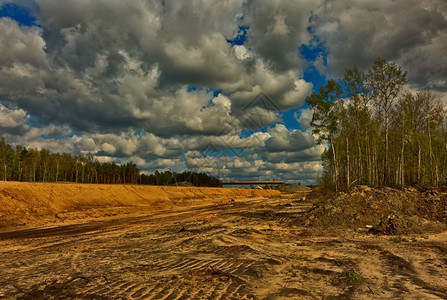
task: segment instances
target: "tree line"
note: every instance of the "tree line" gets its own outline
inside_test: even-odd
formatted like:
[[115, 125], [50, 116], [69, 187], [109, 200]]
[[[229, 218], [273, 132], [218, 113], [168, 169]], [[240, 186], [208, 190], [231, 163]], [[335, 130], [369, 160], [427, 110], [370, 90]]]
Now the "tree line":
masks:
[[182, 182], [189, 182], [195, 186], [220, 186], [220, 181], [216, 178], [203, 173], [187, 172], [179, 173], [173, 173], [169, 171], [147, 175], [143, 173], [133, 162], [128, 162], [124, 164], [110, 163], [100, 163], [95, 156], [74, 156], [69, 153], [51, 153], [48, 149], [28, 148], [18, 145], [14, 146], [7, 143], [4, 137], [0, 138], [0, 180], [7, 181], [50, 182], [65, 182], [84, 183], [107, 184], [139, 184], [162, 185], [176, 185]]
[[364, 72], [355, 67], [345, 70], [343, 79], [339, 81], [331, 80], [307, 97], [306, 101], [313, 111], [312, 125], [314, 134], [320, 143], [325, 142], [329, 146], [321, 156], [326, 168], [322, 178], [322, 184], [337, 190], [345, 190], [355, 185], [362, 184], [376, 186], [398, 186], [421, 185], [438, 186], [446, 184], [447, 172], [447, 120], [445, 111], [439, 98], [430, 90], [411, 91], [407, 89], [407, 72], [394, 63], [378, 58], [369, 70]]
[[185, 171], [181, 173], [179, 173], [168, 171], [160, 172], [156, 170], [154, 174], [146, 175], [142, 175], [141, 182], [142, 184], [157, 185], [188, 185], [187, 183], [194, 186], [219, 187], [221, 186], [221, 181], [217, 178], [213, 176], [209, 175], [205, 173], [198, 173], [189, 171]]

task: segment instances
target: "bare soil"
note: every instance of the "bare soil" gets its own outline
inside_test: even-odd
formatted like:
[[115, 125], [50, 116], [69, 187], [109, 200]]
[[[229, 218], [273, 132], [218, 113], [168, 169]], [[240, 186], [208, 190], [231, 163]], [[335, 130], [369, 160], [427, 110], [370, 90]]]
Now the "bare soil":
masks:
[[400, 189], [384, 187], [380, 188], [372, 188], [365, 186], [357, 186], [349, 193], [340, 193], [325, 197], [317, 192], [310, 195], [315, 204], [310, 212], [295, 221], [299, 224], [320, 228], [349, 228], [353, 229], [373, 226], [369, 231], [376, 234], [396, 235], [411, 234], [438, 233], [447, 230], [447, 191], [439, 188], [408, 188]]
[[[33, 210], [28, 210], [24, 224], [4, 225], [0, 230], [0, 298], [11, 299], [313, 299], [447, 299], [447, 231], [413, 233], [410, 229], [405, 235], [380, 235], [369, 233], [362, 222], [341, 222], [342, 215], [350, 215], [347, 204], [352, 199], [345, 195], [337, 196], [325, 201], [306, 192], [282, 194], [267, 191], [261, 194], [231, 189], [191, 191], [189, 196], [179, 196], [179, 190], [169, 190], [177, 193], [178, 198], [160, 197], [155, 208], [147, 195], [138, 211], [128, 198], [132, 191], [119, 194], [129, 205], [123, 206], [106, 190], [125, 189], [130, 187], [91, 186], [44, 184], [35, 187], [25, 184], [0, 185], [0, 197], [23, 203], [35, 199]], [[101, 206], [93, 206], [92, 196], [81, 194], [90, 189], [99, 191], [103, 187], [108, 200], [102, 198]], [[50, 194], [49, 190], [53, 190], [52, 199], [59, 205], [39, 211], [38, 206], [49, 207], [42, 193]], [[75, 196], [71, 191], [80, 188], [82, 193], [77, 195], [79, 203], [68, 208], [64, 203]], [[331, 205], [342, 207], [342, 213], [334, 212], [334, 222], [327, 222], [327, 213], [332, 211]], [[365, 199], [380, 200], [379, 191], [365, 191]], [[8, 207], [8, 220], [15, 220], [12, 209]], [[394, 210], [401, 220], [406, 217], [402, 210]], [[53, 213], [60, 214], [66, 219], [54, 218]], [[6, 209], [0, 208], [4, 221]], [[353, 195], [360, 203], [363, 196]], [[439, 191], [437, 196], [440, 200], [444, 195]], [[382, 221], [374, 218], [375, 226]], [[65, 196], [60, 190], [68, 190]], [[40, 224], [36, 216], [42, 217]], [[357, 205], [350, 205], [352, 211]]]
[[107, 219], [111, 217], [130, 216], [140, 215], [154, 212], [171, 210], [215, 204], [229, 203], [238, 200], [246, 200], [279, 195], [280, 191], [233, 188], [235, 189], [160, 186], [118, 185], [55, 183], [0, 182], [0, 230], [25, 228], [52, 224], [88, 222], [92, 220]]

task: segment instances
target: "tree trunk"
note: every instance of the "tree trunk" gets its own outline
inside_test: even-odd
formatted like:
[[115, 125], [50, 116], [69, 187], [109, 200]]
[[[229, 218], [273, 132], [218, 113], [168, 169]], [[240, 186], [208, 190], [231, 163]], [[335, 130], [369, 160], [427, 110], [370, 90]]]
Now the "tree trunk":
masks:
[[[360, 136], [358, 136], [357, 144], [358, 150], [358, 167], [357, 165], [358, 173], [357, 178], [359, 182], [359, 184], [363, 184], [364, 179], [363, 172], [362, 163], [363, 157], [361, 154]], [[366, 152], [368, 152], [368, 149], [366, 149]]]
[[389, 118], [388, 111], [386, 111], [385, 114], [385, 151], [383, 171], [383, 185], [385, 185], [385, 187], [388, 183], [388, 158], [389, 138], [389, 126], [388, 122]]
[[19, 164], [18, 172], [19, 170], [18, 175], [18, 181], [20, 182], [21, 181], [21, 177], [22, 169], [20, 161], [19, 161], [18, 165]]
[[405, 184], [405, 176], [404, 171], [405, 173], [405, 167], [404, 162], [405, 164], [404, 157], [404, 139], [402, 138], [401, 156], [401, 158], [400, 165], [401, 163], [400, 172], [400, 181], [402, 188]]
[[417, 180], [418, 184], [421, 184], [421, 168], [422, 156], [422, 152], [421, 145], [419, 137], [418, 138], [418, 161], [417, 176]]
[[75, 178], [75, 182], [78, 183], [78, 163], [76, 160], [75, 165], [75, 176], [76, 174]]
[[46, 175], [47, 169], [46, 163], [44, 163], [43, 179], [43, 182], [45, 182]]
[[[434, 169], [433, 164], [434, 158], [433, 160], [432, 142], [431, 132], [430, 125], [429, 121], [427, 121], [428, 128], [429, 142], [429, 149], [430, 167], [430, 184], [433, 184], [434, 179], [433, 170]], [[437, 186], [437, 183], [436, 184]]]
[[349, 138], [347, 134], [346, 135], [346, 150], [347, 160], [346, 171], [347, 183], [347, 187], [349, 190], [350, 182], [350, 161], [349, 144]]
[[333, 154], [334, 166], [334, 176], [335, 174], [334, 178], [335, 188], [336, 192], [338, 192], [338, 171], [336, 158], [336, 154], [334, 145], [333, 140], [331, 135], [330, 141]]

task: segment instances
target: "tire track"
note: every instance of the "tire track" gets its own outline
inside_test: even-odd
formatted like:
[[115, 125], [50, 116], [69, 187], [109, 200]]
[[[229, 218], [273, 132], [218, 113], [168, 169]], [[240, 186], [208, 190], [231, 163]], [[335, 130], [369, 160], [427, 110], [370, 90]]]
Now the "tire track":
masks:
[[[325, 236], [314, 234], [301, 235], [303, 228], [291, 228], [291, 221], [301, 212], [297, 204], [279, 205], [282, 200], [275, 199], [268, 203], [263, 201], [196, 208], [180, 211], [163, 212], [139, 217], [132, 217], [92, 223], [59, 229], [37, 229], [35, 237], [31, 231], [0, 234], [0, 238], [7, 238], [2, 242], [18, 246], [14, 250], [2, 251], [0, 258], [0, 298], [13, 299], [19, 298], [32, 299], [30, 295], [36, 295], [43, 299], [249, 299], [300, 298], [304, 297], [323, 298], [331, 295], [350, 296], [366, 295], [375, 298], [368, 289], [370, 284], [374, 293], [386, 292], [391, 295], [402, 287], [428, 298], [447, 294], [443, 284], [429, 281], [419, 273], [435, 269], [435, 275], [445, 281], [445, 242], [415, 243], [397, 246], [386, 240], [379, 240], [364, 236]], [[344, 271], [353, 269], [364, 278], [364, 283], [354, 283]], [[415, 265], [406, 255], [416, 248], [421, 252], [419, 263]], [[381, 247], [357, 247], [367, 240]], [[375, 274], [368, 273], [372, 258]]]

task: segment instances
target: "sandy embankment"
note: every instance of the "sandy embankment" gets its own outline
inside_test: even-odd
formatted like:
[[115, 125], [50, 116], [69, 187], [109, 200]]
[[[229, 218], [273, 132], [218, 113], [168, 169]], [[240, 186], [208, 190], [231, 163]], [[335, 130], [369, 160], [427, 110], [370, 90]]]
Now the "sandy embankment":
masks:
[[63, 223], [93, 220], [104, 218], [124, 216], [148, 213], [157, 211], [181, 209], [186, 207], [228, 203], [234, 201], [279, 195], [280, 191], [227, 188], [208, 188], [186, 187], [156, 186], [122, 185], [79, 184], [67, 183], [36, 183], [14, 182], [0, 182], [0, 232], [7, 229]]

